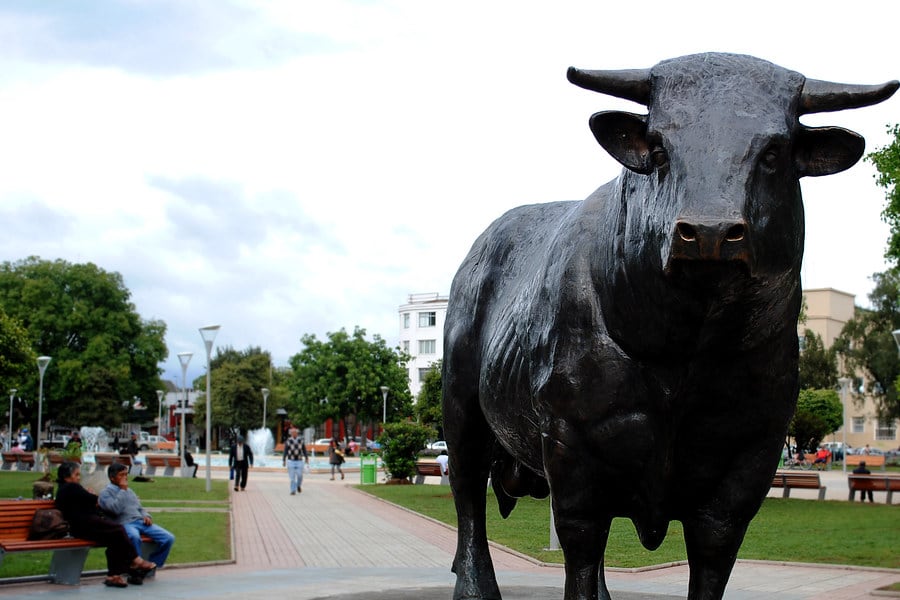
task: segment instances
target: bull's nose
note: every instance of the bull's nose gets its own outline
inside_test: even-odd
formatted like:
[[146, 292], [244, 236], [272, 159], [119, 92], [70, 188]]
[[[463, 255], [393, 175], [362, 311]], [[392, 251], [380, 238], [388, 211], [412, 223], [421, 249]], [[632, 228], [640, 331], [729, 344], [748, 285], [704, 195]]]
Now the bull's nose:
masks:
[[739, 260], [749, 263], [750, 255], [750, 246], [748, 236], [748, 226], [744, 220], [693, 220], [681, 219], [676, 222], [672, 242], [671, 259], [692, 260], [723, 261]]

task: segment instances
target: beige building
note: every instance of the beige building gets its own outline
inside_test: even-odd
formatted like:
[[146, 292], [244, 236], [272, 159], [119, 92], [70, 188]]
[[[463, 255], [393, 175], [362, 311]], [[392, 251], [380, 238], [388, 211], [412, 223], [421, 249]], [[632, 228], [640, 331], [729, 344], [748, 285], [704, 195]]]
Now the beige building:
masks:
[[[874, 401], [865, 391], [871, 387], [865, 373], [851, 380], [846, 397], [841, 399], [845, 404], [846, 443], [855, 448], [867, 445], [884, 450], [898, 448], [898, 420], [888, 421], [879, 420], [876, 413]], [[840, 334], [843, 327], [854, 315], [854, 295], [830, 288], [803, 290], [807, 311], [807, 323], [798, 324], [798, 335], [802, 336], [807, 328], [821, 337], [826, 347], [830, 347]], [[827, 437], [829, 441], [842, 442], [844, 437], [842, 429]]]

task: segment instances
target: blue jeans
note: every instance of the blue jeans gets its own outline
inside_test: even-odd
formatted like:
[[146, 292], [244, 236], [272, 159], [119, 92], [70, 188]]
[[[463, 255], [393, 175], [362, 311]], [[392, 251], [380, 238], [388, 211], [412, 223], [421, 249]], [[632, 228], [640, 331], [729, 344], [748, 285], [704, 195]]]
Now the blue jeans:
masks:
[[302, 486], [303, 478], [304, 460], [287, 460], [286, 463], [289, 477], [291, 493], [295, 493]]
[[156, 563], [157, 567], [163, 567], [175, 540], [175, 536], [165, 529], [155, 524], [145, 525], [143, 520], [136, 520], [123, 525], [127, 533], [139, 556], [141, 555], [141, 534], [146, 535], [157, 543], [156, 550], [146, 559], [152, 562]]

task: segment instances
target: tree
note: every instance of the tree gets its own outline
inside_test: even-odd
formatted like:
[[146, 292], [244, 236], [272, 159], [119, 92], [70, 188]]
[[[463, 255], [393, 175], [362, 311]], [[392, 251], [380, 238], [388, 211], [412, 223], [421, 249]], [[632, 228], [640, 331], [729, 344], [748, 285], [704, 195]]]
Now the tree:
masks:
[[799, 358], [800, 389], [830, 389], [837, 385], [838, 372], [837, 367], [836, 354], [834, 350], [825, 348], [820, 336], [807, 328], [804, 334], [804, 346]]
[[366, 340], [366, 329], [355, 327], [352, 336], [343, 329], [327, 334], [327, 341], [321, 341], [314, 335], [304, 335], [301, 339], [304, 348], [289, 360], [293, 373], [290, 382], [290, 407], [293, 422], [307, 426], [315, 426], [329, 419], [342, 420], [352, 430], [356, 422], [382, 421], [383, 397], [379, 387], [386, 386], [390, 389], [387, 404], [387, 422], [394, 421], [411, 416], [411, 398], [405, 366], [408, 356], [388, 347], [383, 339], [376, 334], [371, 341]]
[[442, 437], [443, 424], [442, 419], [442, 360], [438, 360], [430, 366], [424, 377], [421, 389], [417, 397], [414, 410], [417, 419], [421, 424], [435, 428], [438, 432], [438, 437]]
[[31, 347], [27, 332], [19, 321], [7, 315], [4, 310], [0, 307], [0, 390], [4, 391], [21, 388], [28, 379], [33, 377], [37, 357]]
[[[166, 328], [162, 321], [142, 321], [130, 299], [130, 294], [120, 274], [107, 272], [92, 264], [72, 264], [62, 260], [47, 261], [32, 257], [16, 262], [5, 262], [0, 265], [0, 307], [12, 318], [20, 322], [35, 353], [53, 357], [44, 377], [44, 425], [50, 420], [72, 426], [87, 424], [110, 427], [120, 424], [125, 415], [121, 403], [137, 397], [155, 414], [157, 399], [155, 391], [161, 387], [158, 364], [168, 356], [164, 340]], [[31, 375], [18, 386], [21, 397], [36, 399], [38, 394], [37, 366], [30, 364]], [[33, 419], [37, 412], [37, 402], [30, 402], [28, 417]]]
[[[237, 351], [230, 347], [217, 348], [215, 356], [210, 360], [211, 388], [211, 424], [215, 427], [225, 427], [234, 435], [262, 427], [264, 400], [260, 389], [269, 387], [271, 366], [272, 361], [270, 353], [258, 347], [249, 347], [243, 351]], [[194, 423], [205, 423], [206, 406], [205, 393], [200, 395], [194, 409]], [[205, 376], [197, 379], [194, 384], [196, 389], [206, 390]], [[266, 404], [266, 409], [274, 405], [277, 399], [270, 394], [270, 402]], [[276, 425], [275, 421], [267, 415], [266, 422], [267, 427]]]
[[900, 360], [896, 344], [890, 332], [900, 328], [900, 275], [896, 269], [873, 275], [875, 286], [869, 296], [872, 309], [856, 307], [854, 318], [846, 324], [833, 346], [834, 350], [843, 356], [845, 375], [852, 378], [858, 372], [865, 372], [873, 382], [867, 391], [872, 395], [880, 418], [900, 418], [900, 404], [896, 387], [894, 383], [900, 375]]
[[843, 406], [837, 393], [834, 389], [820, 390], [805, 389], [800, 391], [796, 410], [789, 427], [788, 434], [795, 438], [798, 450], [814, 451], [825, 436], [835, 431], [843, 425]]
[[896, 124], [887, 128], [889, 134], [894, 136], [891, 143], [869, 154], [866, 158], [875, 165], [878, 172], [876, 179], [877, 184], [886, 189], [886, 205], [882, 212], [882, 218], [890, 226], [890, 234], [885, 257], [893, 263], [895, 267], [900, 265], [900, 186], [897, 185], [900, 181], [900, 124]]

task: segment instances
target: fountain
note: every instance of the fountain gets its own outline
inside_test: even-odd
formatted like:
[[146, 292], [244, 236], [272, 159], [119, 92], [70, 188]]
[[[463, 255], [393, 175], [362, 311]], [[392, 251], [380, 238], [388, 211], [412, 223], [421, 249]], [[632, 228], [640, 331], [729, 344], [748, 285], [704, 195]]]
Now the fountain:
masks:
[[104, 450], [108, 445], [108, 435], [102, 427], [92, 427], [84, 426], [80, 428], [80, 434], [82, 441], [82, 451], [87, 452], [98, 452]]
[[[274, 439], [271, 430], [263, 428], [248, 431], [248, 443], [254, 455], [254, 465], [263, 467], [272, 465], [267, 464], [267, 459], [271, 459], [274, 448]], [[280, 457], [276, 463], [279, 467], [281, 463]]]

